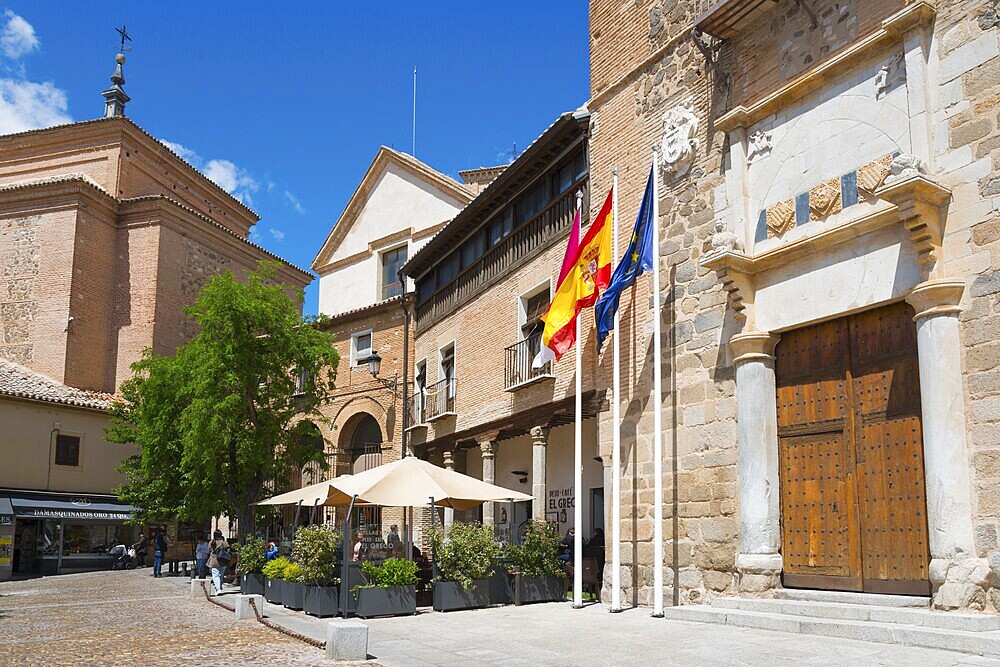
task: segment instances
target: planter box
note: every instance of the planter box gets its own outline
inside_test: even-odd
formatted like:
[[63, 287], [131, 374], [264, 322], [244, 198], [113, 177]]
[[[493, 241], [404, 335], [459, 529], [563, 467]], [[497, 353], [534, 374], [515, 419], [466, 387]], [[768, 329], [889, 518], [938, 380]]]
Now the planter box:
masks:
[[295, 582], [283, 581], [281, 585], [281, 604], [287, 608], [295, 610], [302, 610], [304, 606], [305, 583]]
[[490, 605], [490, 583], [488, 579], [474, 580], [469, 588], [465, 589], [458, 582], [436, 581], [433, 585], [433, 608], [437, 611], [448, 611], [464, 609], [473, 609], [485, 607]]
[[283, 582], [282, 580], [278, 579], [265, 578], [265, 585], [264, 596], [267, 602], [278, 605], [282, 604], [282, 593], [281, 589]]
[[356, 613], [358, 617], [369, 618], [383, 616], [412, 615], [416, 613], [416, 599], [415, 586], [398, 586], [385, 588], [375, 587], [358, 589], [357, 609]]
[[240, 584], [242, 594], [254, 594], [263, 595], [265, 591], [266, 579], [262, 573], [245, 573], [241, 575]]
[[515, 604], [524, 604], [540, 602], [552, 602], [565, 600], [565, 588], [564, 579], [557, 576], [523, 576], [517, 575], [515, 579]]
[[495, 568], [487, 579], [489, 592], [489, 601], [491, 605], [500, 605], [513, 604], [514, 600], [514, 577], [507, 570], [500, 568]]
[[304, 595], [304, 613], [319, 617], [335, 616], [339, 611], [340, 603], [338, 586], [331, 586], [323, 587], [306, 585]]

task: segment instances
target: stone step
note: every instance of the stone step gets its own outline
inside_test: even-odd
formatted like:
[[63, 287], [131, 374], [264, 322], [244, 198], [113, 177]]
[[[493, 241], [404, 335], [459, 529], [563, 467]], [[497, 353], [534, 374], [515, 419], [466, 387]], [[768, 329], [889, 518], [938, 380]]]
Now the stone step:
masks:
[[779, 599], [820, 602], [871, 605], [886, 607], [903, 607], [930, 608], [930, 598], [921, 596], [889, 595], [841, 591], [833, 591], [802, 589], [792, 589], [783, 588], [775, 590], [775, 597]]
[[828, 603], [796, 600], [733, 598], [716, 598], [711, 606], [729, 609], [831, 619], [879, 622], [973, 632], [1000, 631], [1000, 616], [992, 614], [976, 614], [941, 612], [924, 609], [839, 603]]
[[918, 647], [942, 649], [1000, 659], [1000, 631], [983, 631], [977, 632], [885, 622], [843, 619], [825, 618], [701, 605], [665, 608], [665, 617], [673, 620], [723, 624], [734, 626], [794, 633], [827, 636], [854, 640], [896, 644]]

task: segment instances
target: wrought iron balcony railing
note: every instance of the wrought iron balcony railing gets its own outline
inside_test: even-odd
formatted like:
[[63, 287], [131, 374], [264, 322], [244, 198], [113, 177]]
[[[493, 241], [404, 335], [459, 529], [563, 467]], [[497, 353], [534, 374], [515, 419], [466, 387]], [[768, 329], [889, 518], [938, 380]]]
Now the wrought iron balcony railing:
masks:
[[456, 381], [453, 377], [438, 382], [428, 387], [426, 391], [427, 397], [426, 406], [426, 421], [431, 421], [444, 416], [455, 414], [455, 403]]
[[532, 363], [541, 348], [542, 332], [536, 332], [519, 342], [505, 349], [505, 389], [509, 390], [537, 379], [551, 376], [552, 371], [551, 362], [547, 362], [539, 368], [533, 368]]

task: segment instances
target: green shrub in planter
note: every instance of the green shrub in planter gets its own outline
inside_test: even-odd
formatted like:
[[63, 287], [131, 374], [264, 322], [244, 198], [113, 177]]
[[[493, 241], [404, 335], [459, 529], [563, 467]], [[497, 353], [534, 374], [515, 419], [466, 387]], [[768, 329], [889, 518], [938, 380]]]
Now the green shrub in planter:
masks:
[[362, 563], [362, 571], [368, 581], [368, 585], [355, 587], [354, 591], [357, 597], [357, 615], [365, 618], [416, 613], [416, 603], [415, 586], [417, 582], [417, 567], [416, 563], [396, 558], [386, 560], [381, 566], [367, 561]]
[[514, 592], [515, 604], [535, 602], [557, 601], [563, 598], [566, 576], [558, 557], [560, 537], [555, 523], [533, 521], [528, 524], [526, 533], [521, 545], [512, 545], [505, 550], [505, 557], [518, 571], [515, 581]]
[[527, 529], [521, 544], [508, 546], [504, 553], [504, 557], [516, 566], [522, 575], [530, 577], [547, 576], [566, 578], [561, 563], [557, 558], [559, 551], [561, 538], [556, 524], [551, 522], [532, 521], [527, 524]]
[[237, 569], [241, 590], [245, 594], [264, 594], [265, 578], [262, 572], [266, 560], [264, 540], [254, 537], [248, 537], [238, 550]]
[[278, 557], [266, 563], [262, 568], [262, 573], [269, 579], [283, 579], [284, 571], [292, 562], [286, 557]]
[[295, 534], [293, 545], [293, 556], [301, 567], [304, 594], [303, 605], [306, 613], [319, 617], [331, 616], [337, 613], [340, 607], [339, 588], [340, 579], [337, 564], [338, 550], [342, 541], [340, 532], [332, 526], [320, 526], [300, 527]]
[[289, 562], [284, 569], [280, 578], [285, 582], [296, 583], [300, 583], [303, 581], [302, 576], [302, 568], [297, 562]]
[[254, 537], [248, 537], [238, 549], [238, 571], [240, 574], [251, 573], [261, 573], [264, 567], [266, 560], [265, 544], [262, 539]]
[[281, 593], [281, 599], [283, 606], [291, 609], [302, 610], [304, 606], [305, 585], [302, 581], [302, 569], [299, 564], [295, 562], [291, 562], [285, 568], [282, 574]]
[[398, 586], [415, 586], [418, 580], [417, 575], [417, 563], [397, 558], [391, 558], [386, 560], [380, 565], [367, 561], [362, 562], [362, 571], [369, 583], [367, 587], [377, 587], [384, 588]]
[[301, 527], [296, 531], [292, 549], [294, 561], [300, 566], [302, 581], [308, 585], [317, 586], [331, 586], [338, 582], [337, 569], [337, 554], [341, 541], [340, 531], [328, 526]]
[[282, 604], [282, 596], [281, 589], [284, 572], [290, 563], [289, 559], [285, 557], [278, 557], [266, 563], [262, 570], [266, 578], [264, 595], [267, 601], [274, 604]]
[[483, 579], [487, 576], [499, 553], [499, 547], [495, 540], [493, 526], [484, 526], [477, 523], [457, 523], [452, 525], [446, 538], [441, 532], [435, 531], [431, 537], [435, 561], [441, 580], [461, 584], [463, 589], [468, 589], [474, 581]]

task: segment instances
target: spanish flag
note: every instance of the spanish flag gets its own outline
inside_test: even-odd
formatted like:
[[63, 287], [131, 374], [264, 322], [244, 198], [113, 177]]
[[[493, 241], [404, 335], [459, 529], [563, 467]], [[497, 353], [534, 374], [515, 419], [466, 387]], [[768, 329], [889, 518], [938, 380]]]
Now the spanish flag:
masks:
[[[575, 251], [571, 241], [563, 266], [563, 275], [551, 304], [542, 319], [545, 323], [542, 338], [542, 348], [532, 364], [537, 369], [550, 359], [558, 360], [574, 343], [576, 318], [581, 310], [594, 305], [600, 292], [608, 285], [611, 273], [612, 193], [609, 192], [600, 212]], [[572, 256], [572, 264], [567, 262]]]

